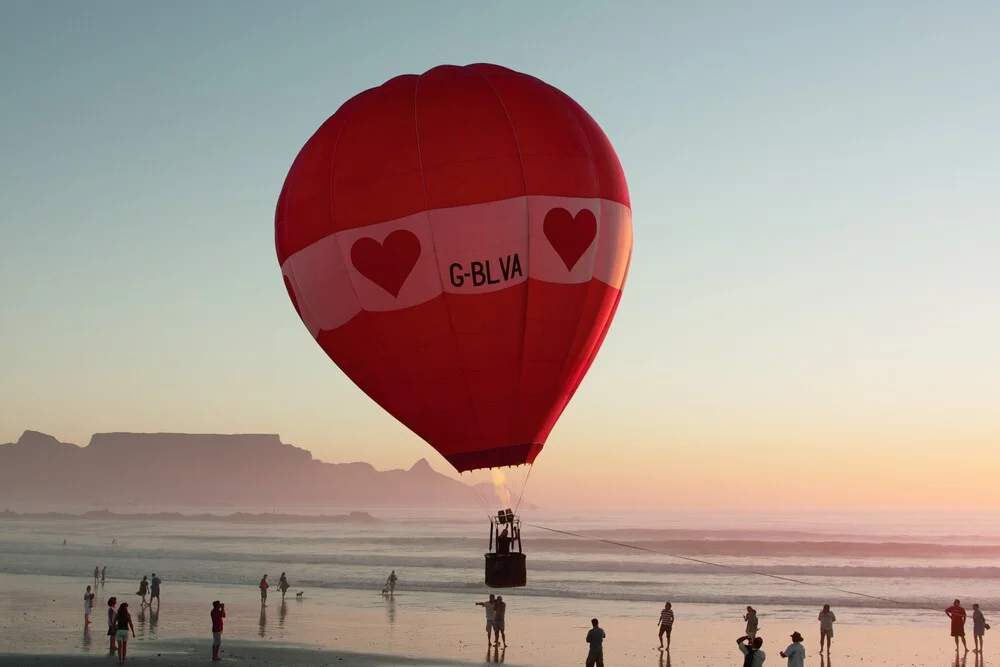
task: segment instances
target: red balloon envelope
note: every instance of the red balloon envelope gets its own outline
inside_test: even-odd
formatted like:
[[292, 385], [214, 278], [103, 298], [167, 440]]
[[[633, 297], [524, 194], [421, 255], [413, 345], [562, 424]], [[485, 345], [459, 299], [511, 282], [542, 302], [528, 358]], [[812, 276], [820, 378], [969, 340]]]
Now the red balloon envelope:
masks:
[[495, 65], [439, 66], [421, 75], [400, 76], [349, 99], [305, 144], [289, 171], [277, 205], [275, 228], [277, 254], [288, 292], [303, 322], [325, 352], [365, 393], [444, 456], [459, 471], [532, 463], [595, 357], [614, 316], [627, 275], [632, 247], [630, 200], [623, 171], [610, 142], [594, 120], [566, 94], [536, 78]]

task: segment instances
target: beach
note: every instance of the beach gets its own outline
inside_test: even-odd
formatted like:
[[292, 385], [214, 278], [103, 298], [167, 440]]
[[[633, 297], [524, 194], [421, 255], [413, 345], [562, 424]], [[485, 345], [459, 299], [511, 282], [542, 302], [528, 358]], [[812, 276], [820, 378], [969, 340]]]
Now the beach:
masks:
[[[545, 667], [582, 665], [588, 650], [584, 638], [595, 616], [606, 631], [606, 665], [663, 666], [740, 665], [735, 640], [744, 633], [744, 607], [751, 602], [758, 611], [768, 666], [785, 664], [777, 653], [788, 645], [793, 630], [804, 634], [809, 666], [954, 666], [956, 656], [943, 609], [959, 596], [968, 610], [979, 600], [989, 620], [1000, 596], [994, 550], [1000, 542], [995, 524], [977, 524], [975, 537], [942, 535], [948, 525], [906, 525], [900, 518], [869, 529], [852, 517], [825, 522], [813, 516], [807, 530], [792, 521], [671, 517], [669, 529], [650, 519], [536, 517], [571, 530], [607, 536], [656, 549], [675, 549], [728, 567], [716, 568], [585, 539], [553, 538], [538, 530], [525, 530], [530, 555], [528, 587], [490, 591], [482, 584], [480, 522], [462, 519], [416, 522], [406, 516], [383, 514], [384, 524], [334, 527], [299, 524], [261, 526], [188, 522], [57, 520], [5, 521], [0, 532], [0, 665], [110, 664], [104, 622], [107, 598], [113, 595], [131, 606], [137, 637], [129, 643], [129, 664], [196, 665], [210, 662], [210, 602], [221, 599], [228, 606], [221, 655], [228, 665], [474, 665], [492, 663]], [[483, 601], [491, 591], [507, 601], [507, 650], [487, 649]], [[818, 656], [818, 611], [829, 601], [838, 617], [830, 663]], [[96, 564], [108, 566], [108, 580], [97, 588], [92, 627], [84, 630], [82, 597]], [[665, 600], [672, 600], [676, 617], [670, 654], [658, 651], [657, 618]], [[155, 571], [163, 580], [160, 606], [142, 610], [136, 592], [140, 578]], [[380, 588], [391, 568], [401, 577], [394, 597], [382, 597]], [[272, 583], [266, 607], [261, 608], [257, 584], [265, 572]], [[285, 570], [292, 585], [283, 603], [275, 584]], [[844, 591], [891, 596], [895, 602], [871, 600]], [[969, 652], [968, 667], [988, 664]], [[801, 584], [751, 572], [798, 578]], [[734, 534], [753, 537], [731, 544]]]

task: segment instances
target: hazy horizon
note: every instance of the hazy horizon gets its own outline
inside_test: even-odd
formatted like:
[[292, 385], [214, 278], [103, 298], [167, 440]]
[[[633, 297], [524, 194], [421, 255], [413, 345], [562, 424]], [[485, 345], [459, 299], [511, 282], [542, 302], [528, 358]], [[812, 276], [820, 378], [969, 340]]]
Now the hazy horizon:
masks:
[[401, 73], [418, 73], [441, 63], [493, 62], [540, 77], [575, 98], [601, 125], [619, 154], [631, 193], [635, 244], [628, 284], [605, 345], [535, 464], [525, 502], [573, 506], [726, 509], [1000, 509], [997, 398], [1000, 394], [1000, 224], [1000, 132], [1000, 90], [992, 84], [1000, 57], [1000, 5], [969, 2], [947, 5], [849, 2], [828, 6], [598, 2], [410, 5], [302, 2], [292, 10], [269, 2], [228, 0], [207, 5], [62, 2], [0, 6], [0, 147], [0, 216], [6, 253], [0, 268], [0, 442], [15, 441], [26, 428], [82, 445], [96, 432], [274, 433], [326, 462], [365, 461], [380, 469], [403, 468], [424, 457], [440, 472], [455, 476], [444, 459], [366, 397], [320, 351], [290, 305], [275, 257], [273, 216], [282, 181], [302, 144], [346, 99]]

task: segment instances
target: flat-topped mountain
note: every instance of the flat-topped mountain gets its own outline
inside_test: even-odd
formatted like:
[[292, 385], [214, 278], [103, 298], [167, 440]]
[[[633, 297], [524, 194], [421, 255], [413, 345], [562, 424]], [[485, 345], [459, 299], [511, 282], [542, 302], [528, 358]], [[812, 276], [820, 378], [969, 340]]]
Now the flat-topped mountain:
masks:
[[165, 506], [190, 507], [268, 507], [309, 506], [354, 509], [379, 508], [477, 508], [474, 491], [461, 482], [436, 472], [424, 458], [408, 469], [380, 471], [367, 463], [326, 463], [313, 458], [309, 451], [281, 442], [277, 434], [96, 433], [84, 448], [35, 431], [25, 431], [16, 443], [0, 444], [0, 503], [75, 504], [85, 507], [101, 506], [120, 511], [126, 508]]

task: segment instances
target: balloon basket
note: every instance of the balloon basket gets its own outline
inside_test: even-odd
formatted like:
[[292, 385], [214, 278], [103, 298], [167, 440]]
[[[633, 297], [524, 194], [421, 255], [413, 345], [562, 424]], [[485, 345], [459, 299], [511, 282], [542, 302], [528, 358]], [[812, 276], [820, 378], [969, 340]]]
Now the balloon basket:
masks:
[[489, 552], [485, 557], [485, 583], [490, 588], [509, 588], [526, 586], [527, 575], [526, 570], [526, 556], [522, 553], [498, 554]]

